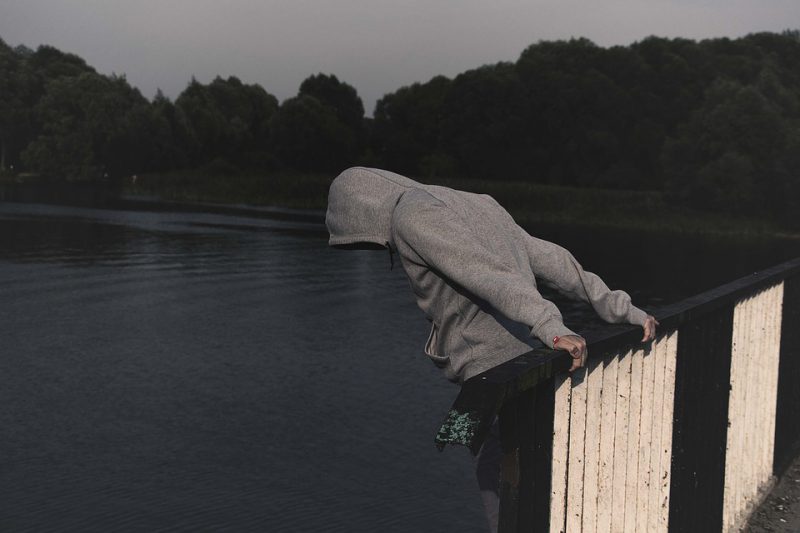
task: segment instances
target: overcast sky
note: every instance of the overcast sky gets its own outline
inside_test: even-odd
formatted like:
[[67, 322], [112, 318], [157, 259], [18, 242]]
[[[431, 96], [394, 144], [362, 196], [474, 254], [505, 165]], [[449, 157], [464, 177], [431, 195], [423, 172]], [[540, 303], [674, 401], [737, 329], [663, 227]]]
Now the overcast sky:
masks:
[[800, 0], [357, 0], [0, 0], [0, 37], [10, 45], [24, 44], [33, 48], [44, 43], [77, 54], [101, 72], [123, 74], [150, 99], [158, 87], [174, 99], [193, 76], [205, 83], [217, 76], [235, 75], [247, 83], [258, 83], [281, 100], [294, 95], [303, 79], [317, 72], [332, 73], [357, 88], [370, 115], [378, 97], [397, 88], [441, 74], [451, 76], [486, 63], [515, 60], [526, 46], [537, 41], [586, 37], [603, 46], [629, 44], [650, 35], [699, 39], [723, 36], [736, 37], [757, 31], [778, 31], [800, 27]]

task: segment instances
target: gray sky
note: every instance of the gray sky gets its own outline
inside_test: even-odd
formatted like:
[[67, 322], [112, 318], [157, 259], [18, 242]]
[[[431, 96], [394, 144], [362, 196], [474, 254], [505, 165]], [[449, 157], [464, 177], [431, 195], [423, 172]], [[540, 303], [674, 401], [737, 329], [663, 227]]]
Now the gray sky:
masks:
[[9, 44], [34, 46], [49, 44], [81, 56], [101, 72], [123, 74], [150, 99], [159, 87], [172, 99], [181, 92], [193, 75], [201, 82], [209, 82], [216, 75], [234, 75], [248, 83], [258, 83], [281, 100], [294, 95], [303, 79], [318, 72], [332, 73], [356, 87], [370, 115], [377, 99], [389, 91], [442, 74], [451, 76], [486, 63], [515, 60], [527, 45], [540, 41], [584, 36], [603, 46], [629, 44], [650, 35], [696, 38], [727, 36], [736, 37], [757, 31], [778, 31], [800, 27], [800, 0], [500, 0], [488, 1], [466, 0], [0, 0], [0, 37]]

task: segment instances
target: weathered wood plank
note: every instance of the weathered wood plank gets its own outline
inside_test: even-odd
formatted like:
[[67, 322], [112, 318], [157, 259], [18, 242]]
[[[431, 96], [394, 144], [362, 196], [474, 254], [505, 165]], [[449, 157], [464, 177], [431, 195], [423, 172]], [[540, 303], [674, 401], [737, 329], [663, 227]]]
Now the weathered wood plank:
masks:
[[627, 463], [627, 455], [630, 394], [631, 362], [632, 356], [631, 351], [627, 350], [620, 357], [618, 367], [615, 424], [614, 462], [612, 488], [612, 510], [611, 527], [613, 531], [620, 531], [624, 530]]
[[754, 483], [755, 470], [753, 462], [753, 454], [755, 447], [755, 424], [756, 406], [758, 402], [758, 369], [760, 365], [758, 360], [759, 346], [759, 340], [758, 332], [754, 330], [756, 314], [755, 305], [757, 301], [754, 294], [743, 301], [743, 312], [744, 320], [741, 326], [745, 329], [745, 347], [743, 354], [745, 361], [745, 383], [743, 421], [742, 431], [744, 435], [744, 453], [739, 467], [740, 471], [739, 487], [736, 505], [736, 520], [745, 513], [744, 508], [747, 501], [751, 496]]
[[767, 344], [772, 348], [769, 364], [769, 383], [768, 387], [770, 394], [768, 401], [768, 426], [766, 430], [767, 440], [765, 463], [766, 471], [772, 476], [774, 469], [774, 458], [778, 392], [780, 356], [780, 343], [782, 334], [781, 325], [781, 317], [783, 309], [784, 283], [781, 282], [774, 287], [774, 298], [771, 308], [769, 325], [771, 334]]
[[666, 356], [668, 340], [668, 336], [662, 336], [657, 343], [655, 349], [654, 395], [651, 437], [651, 481], [648, 487], [648, 519], [647, 532], [654, 532], [658, 531], [660, 519], [661, 492], [660, 487], [663, 472], [667, 465], [661, 465], [662, 457], [661, 451], [662, 441], [662, 426], [664, 422], [664, 399]]
[[618, 357], [612, 357], [606, 360], [603, 372], [603, 387], [601, 399], [601, 413], [602, 413], [600, 442], [598, 503], [597, 528], [598, 533], [611, 531], [612, 509], [613, 498], [612, 493], [614, 469], [614, 458], [617, 382], [619, 361]]
[[553, 429], [553, 444], [550, 515], [550, 533], [564, 533], [566, 526], [567, 464], [568, 460], [569, 432], [569, 417], [565, 415], [570, 409], [572, 385], [569, 374], [563, 373], [556, 376], [554, 380], [555, 394]]
[[658, 481], [660, 485], [660, 506], [658, 510], [658, 531], [667, 531], [669, 524], [669, 502], [671, 482], [671, 459], [673, 450], [672, 443], [675, 385], [675, 377], [677, 357], [678, 331], [671, 331], [667, 337], [666, 341], [664, 381], [664, 398], [662, 407], [663, 411], [661, 433], [661, 468]]
[[730, 381], [730, 393], [728, 419], [729, 427], [727, 438], [726, 453], [727, 461], [725, 471], [723, 514], [723, 531], [729, 531], [737, 521], [739, 512], [738, 503], [741, 499], [742, 489], [742, 471], [741, 464], [745, 456], [744, 433], [744, 420], [743, 413], [746, 407], [747, 367], [746, 335], [747, 329], [744, 301], [739, 301], [734, 308]]
[[602, 393], [604, 362], [602, 357], [590, 359], [588, 367], [588, 384], [585, 445], [584, 456], [583, 506], [582, 529], [584, 533], [595, 533], [597, 524], [599, 472], [602, 411]]
[[632, 353], [630, 379], [630, 399], [626, 465], [627, 470], [625, 486], [625, 501], [624, 532], [629, 533], [636, 533], [637, 496], [641, 488], [638, 467], [641, 427], [641, 409], [643, 361], [644, 357], [643, 350], [639, 349]]
[[654, 341], [649, 352], [644, 355], [642, 373], [642, 391], [640, 437], [638, 468], [639, 485], [640, 489], [637, 494], [636, 530], [640, 532], [647, 530], [649, 513], [649, 487], [651, 483], [657, 482], [657, 475], [653, 474], [651, 466], [652, 444], [652, 429], [656, 350], [662, 335]]
[[567, 533], [579, 533], [582, 527], [583, 501], [584, 454], [586, 421], [587, 383], [586, 367], [575, 370], [572, 374], [572, 386], [569, 435], [569, 458], [567, 468], [567, 505], [566, 528]]

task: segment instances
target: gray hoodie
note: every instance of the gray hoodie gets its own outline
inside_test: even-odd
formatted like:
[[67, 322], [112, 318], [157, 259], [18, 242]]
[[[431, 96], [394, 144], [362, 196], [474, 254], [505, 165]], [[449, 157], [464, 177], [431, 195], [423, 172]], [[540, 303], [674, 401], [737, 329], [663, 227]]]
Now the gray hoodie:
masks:
[[597, 275], [585, 271], [569, 252], [556, 244], [529, 236], [491, 196], [424, 184], [385, 170], [356, 167], [345, 170], [331, 183], [326, 220], [332, 246], [350, 246], [366, 243], [387, 247], [398, 254], [420, 308], [432, 324], [424, 351], [451, 381], [463, 381], [539, 346], [534, 337], [552, 349], [554, 336], [576, 334], [564, 326], [561, 314], [555, 305], [542, 297], [537, 288], [537, 279], [571, 298], [586, 301], [606, 322], [644, 325], [646, 313], [632, 305], [629, 295], [621, 290], [611, 291]]

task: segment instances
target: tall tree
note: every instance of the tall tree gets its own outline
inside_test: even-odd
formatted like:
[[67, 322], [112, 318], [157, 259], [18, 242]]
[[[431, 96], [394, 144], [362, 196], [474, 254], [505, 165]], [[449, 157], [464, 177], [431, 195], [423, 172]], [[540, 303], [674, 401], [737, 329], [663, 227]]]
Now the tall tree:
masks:
[[358, 154], [356, 134], [340, 120], [332, 108], [322, 104], [317, 98], [307, 95], [299, 96], [285, 100], [271, 122], [272, 142], [279, 160], [293, 168], [304, 171], [335, 172], [355, 163]]
[[383, 165], [399, 171], [415, 175], [425, 175], [454, 174], [453, 159], [443, 153], [440, 143], [441, 124], [443, 116], [443, 107], [446, 96], [452, 84], [451, 80], [443, 76], [437, 76], [425, 83], [415, 83], [388, 94], [378, 100], [375, 110], [371, 148]]
[[258, 153], [268, 150], [269, 124], [278, 107], [277, 99], [258, 85], [243, 84], [236, 76], [225, 79], [217, 77], [207, 86], [193, 80], [176, 100], [177, 122], [186, 132], [181, 136], [184, 140], [184, 148], [190, 156], [193, 165], [206, 163], [216, 158], [223, 158], [240, 167], [251, 166]]
[[36, 107], [37, 120], [41, 125], [41, 132], [23, 153], [23, 158], [29, 168], [46, 175], [71, 179], [95, 179], [105, 177], [119, 178], [137, 170], [143, 158], [141, 145], [130, 140], [135, 137], [140, 140], [146, 138], [131, 128], [139, 121], [133, 119], [136, 114], [144, 114], [148, 102], [121, 77], [106, 77], [89, 71], [75, 76], [57, 78], [47, 84], [45, 94]]
[[523, 179], [535, 175], [526, 164], [527, 160], [526, 148], [529, 128], [526, 118], [529, 114], [524, 88], [518, 77], [513, 64], [501, 63], [494, 65], [486, 66], [461, 74], [454, 79], [443, 101], [440, 138], [442, 150], [453, 158], [460, 175], [488, 179]]
[[798, 159], [793, 154], [800, 150], [795, 131], [783, 118], [783, 110], [778, 103], [767, 98], [757, 86], [742, 84], [735, 80], [720, 78], [708, 89], [704, 103], [679, 130], [679, 137], [670, 139], [665, 146], [663, 158], [668, 181], [668, 192], [679, 202], [720, 211], [753, 213], [770, 206], [785, 204], [788, 198], [774, 195], [779, 191], [786, 191], [791, 179], [787, 174], [789, 158]]
[[316, 98], [320, 103], [333, 109], [339, 121], [360, 135], [363, 128], [364, 108], [362, 101], [354, 87], [339, 80], [336, 76], [319, 73], [306, 78], [299, 87], [298, 96], [306, 95]]
[[32, 52], [28, 49], [19, 47], [13, 50], [0, 39], [0, 172], [4, 172], [11, 167], [18, 168], [20, 162], [18, 156], [33, 136], [32, 110], [35, 102], [36, 80], [33, 73], [27, 63], [27, 59]]
[[18, 78], [19, 62], [13, 50], [0, 39], [0, 96], [0, 144], [0, 172], [5, 172], [9, 146], [14, 134], [14, 130], [18, 120], [17, 113], [22, 107], [18, 86]]

